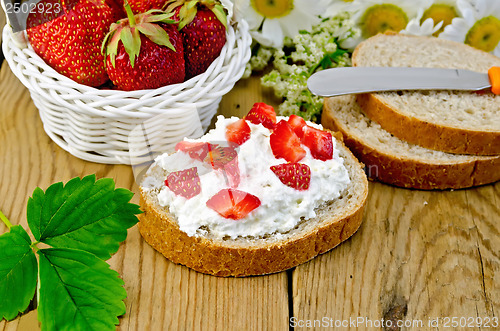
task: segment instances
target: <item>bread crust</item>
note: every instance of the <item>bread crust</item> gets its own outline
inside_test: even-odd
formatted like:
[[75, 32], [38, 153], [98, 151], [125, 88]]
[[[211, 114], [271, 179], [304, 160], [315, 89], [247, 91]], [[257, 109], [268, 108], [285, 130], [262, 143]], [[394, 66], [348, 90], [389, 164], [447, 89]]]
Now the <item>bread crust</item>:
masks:
[[[377, 93], [366, 93], [357, 96], [357, 101], [367, 116], [374, 121], [378, 122], [384, 129], [399, 138], [408, 142], [430, 149], [449, 153], [479, 155], [500, 155], [500, 131], [490, 131], [470, 130], [437, 124], [406, 115], [388, 104], [385, 100], [383, 96]], [[363, 48], [376, 42], [377, 38], [398, 37], [402, 37], [399, 33], [389, 32], [388, 33], [377, 35], [360, 44], [354, 51], [352, 57], [352, 66], [359, 66], [359, 54]], [[440, 39], [439, 43], [447, 43], [453, 46], [457, 46], [457, 51], [459, 51], [459, 47], [469, 47], [471, 46], [461, 44], [446, 40]], [[485, 57], [496, 57], [493, 55], [473, 49]], [[416, 40], [428, 37], [410, 36], [405, 35], [404, 38], [412, 38]]]
[[350, 134], [348, 129], [334, 116], [334, 111], [326, 98], [322, 118], [322, 123], [325, 128], [341, 132], [345, 143], [359, 160], [364, 163], [368, 176], [379, 181], [401, 187], [426, 190], [457, 189], [487, 184], [500, 180], [500, 157], [483, 157], [466, 162], [447, 164], [426, 163], [421, 161], [408, 158], [404, 158], [382, 152], [368, 145], [362, 140]]
[[384, 98], [377, 94], [370, 93], [356, 95], [358, 103], [368, 117], [374, 121], [378, 122], [385, 130], [397, 137], [410, 143], [418, 145], [429, 149], [458, 154], [487, 155], [500, 155], [500, 132], [475, 131], [445, 126], [425, 121], [412, 117], [408, 117], [386, 103]]
[[279, 240], [252, 245], [235, 245], [230, 241], [214, 240], [202, 237], [192, 237], [180, 230], [177, 222], [171, 214], [163, 210], [141, 190], [140, 204], [144, 213], [140, 215], [139, 229], [141, 234], [148, 243], [167, 258], [175, 263], [184, 265], [199, 272], [219, 276], [234, 276], [238, 277], [274, 273], [288, 269], [310, 260], [320, 254], [324, 253], [338, 245], [354, 234], [361, 224], [368, 191], [368, 183], [362, 167], [351, 153], [342, 145], [347, 152], [352, 162], [356, 162], [355, 171], [349, 176], [358, 176], [362, 183], [362, 189], [356, 198], [356, 204], [341, 214], [327, 214], [328, 220], [323, 218], [320, 226], [292, 236], [285, 240]]

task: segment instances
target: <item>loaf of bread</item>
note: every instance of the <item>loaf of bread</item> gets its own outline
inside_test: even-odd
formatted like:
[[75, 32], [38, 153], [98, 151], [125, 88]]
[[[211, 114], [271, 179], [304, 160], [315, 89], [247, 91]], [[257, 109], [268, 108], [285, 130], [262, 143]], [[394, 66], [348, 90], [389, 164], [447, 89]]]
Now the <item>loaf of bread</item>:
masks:
[[494, 182], [500, 180], [500, 156], [481, 156], [452, 154], [428, 149], [407, 142], [392, 135], [366, 116], [356, 101], [356, 97], [352, 95], [326, 98], [322, 118], [322, 123], [325, 128], [341, 132], [344, 137], [344, 142], [365, 166], [367, 173], [371, 178], [390, 184], [407, 188], [426, 189], [436, 189], [465, 188]]
[[[474, 92], [445, 90], [447, 91], [401, 91], [361, 94], [357, 96], [357, 101], [367, 116], [380, 124], [383, 129], [404, 140], [430, 149], [452, 153], [482, 155], [500, 155], [500, 98], [487, 91], [479, 93]], [[359, 44], [353, 53], [352, 60], [353, 66], [404, 67], [425, 67], [465, 69], [486, 73], [491, 66], [500, 66], [500, 58], [467, 45], [437, 38], [413, 36], [397, 34], [379, 34]]]

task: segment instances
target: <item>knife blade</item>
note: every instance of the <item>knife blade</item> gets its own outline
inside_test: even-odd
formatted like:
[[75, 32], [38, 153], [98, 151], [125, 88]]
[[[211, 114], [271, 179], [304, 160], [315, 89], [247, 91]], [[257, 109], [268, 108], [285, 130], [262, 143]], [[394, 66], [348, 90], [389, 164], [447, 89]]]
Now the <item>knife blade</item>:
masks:
[[327, 97], [350, 94], [385, 91], [408, 90], [482, 90], [491, 87], [490, 79], [488, 73], [482, 73], [461, 69], [428, 68], [412, 67], [344, 67], [322, 70], [312, 75], [308, 80], [307, 84], [310, 91], [314, 94], [320, 96]]

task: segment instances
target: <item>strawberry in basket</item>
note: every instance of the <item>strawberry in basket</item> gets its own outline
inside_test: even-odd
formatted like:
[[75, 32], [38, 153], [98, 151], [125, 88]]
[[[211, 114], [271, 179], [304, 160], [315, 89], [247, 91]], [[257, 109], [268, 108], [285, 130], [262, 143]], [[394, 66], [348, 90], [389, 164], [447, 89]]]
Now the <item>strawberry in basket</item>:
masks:
[[131, 8], [134, 13], [143, 13], [152, 9], [163, 9], [167, 0], [129, 0], [128, 2]]
[[183, 40], [186, 65], [186, 79], [190, 78], [205, 72], [210, 65], [220, 54], [221, 50], [226, 42], [226, 38], [227, 18], [224, 9], [218, 0], [169, 0], [168, 3], [167, 11], [174, 11], [176, 16], [180, 19], [179, 26]]
[[153, 89], [172, 84], [184, 82], [185, 73], [185, 65], [181, 35], [177, 30], [177, 22], [171, 19], [172, 14], [154, 9], [134, 16], [129, 4], [125, 0], [125, 8], [128, 17], [112, 24], [103, 44], [106, 55], [106, 66], [108, 74], [113, 83], [121, 90], [132, 90]]
[[[43, 12], [34, 10], [27, 18], [27, 32], [28, 38], [35, 52], [48, 64], [60, 73], [72, 79], [78, 83], [95, 87], [104, 84], [108, 79], [104, 63], [104, 59], [100, 48], [111, 23], [116, 19], [116, 13], [102, 0], [41, 0], [45, 4], [44, 8], [51, 8], [55, 10]], [[62, 9], [57, 12], [57, 8]]]

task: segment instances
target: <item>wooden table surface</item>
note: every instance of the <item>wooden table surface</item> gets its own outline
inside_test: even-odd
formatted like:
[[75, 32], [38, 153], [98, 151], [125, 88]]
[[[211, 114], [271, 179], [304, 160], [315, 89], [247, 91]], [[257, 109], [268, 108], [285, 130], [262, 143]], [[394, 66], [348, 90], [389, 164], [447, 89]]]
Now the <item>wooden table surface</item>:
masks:
[[[344, 324], [339, 329], [380, 329], [381, 320], [406, 320], [408, 330], [431, 329], [438, 317], [440, 330], [454, 317], [469, 322], [474, 318], [499, 318], [500, 311], [500, 183], [473, 189], [438, 192], [406, 190], [372, 182], [363, 223], [355, 235], [337, 248], [289, 271], [271, 275], [246, 278], [219, 278], [201, 274], [170, 262], [154, 250], [142, 239], [136, 226], [129, 230], [128, 238], [109, 263], [123, 278], [128, 295], [126, 301], [127, 313], [120, 318], [120, 330], [288, 330], [291, 324], [297, 326], [322, 322], [332, 326]], [[90, 174], [114, 178], [118, 185], [136, 192], [132, 202], [138, 203], [138, 189], [130, 167], [97, 164], [83, 161], [72, 156], [53, 143], [44, 132], [38, 113], [27, 91], [3, 62], [0, 73], [0, 208], [11, 221], [27, 228], [26, 215], [27, 200], [37, 185], [44, 189], [52, 183]], [[268, 90], [263, 92], [256, 77], [239, 82], [233, 91], [223, 98], [219, 113], [244, 115], [257, 100], [277, 104]], [[0, 331], [38, 329], [35, 310], [11, 322], [0, 321]], [[0, 223], [0, 234], [8, 229]]]

